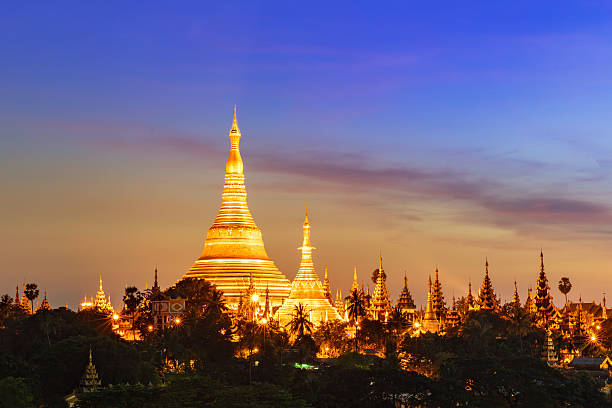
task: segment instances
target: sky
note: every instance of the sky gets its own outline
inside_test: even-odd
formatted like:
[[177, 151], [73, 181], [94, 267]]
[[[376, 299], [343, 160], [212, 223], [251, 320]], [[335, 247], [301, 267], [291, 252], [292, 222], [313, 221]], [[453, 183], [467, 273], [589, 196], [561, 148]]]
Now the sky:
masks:
[[206, 233], [220, 205], [233, 108], [237, 105], [250, 211], [263, 233], [268, 254], [290, 280], [298, 269], [302, 222], [307, 202], [318, 276], [327, 264], [333, 292], [339, 287], [346, 296], [356, 264], [360, 280], [367, 282], [382, 253], [391, 299], [396, 302], [405, 276], [417, 304], [425, 302], [427, 278], [437, 267], [446, 301], [465, 295], [469, 279], [475, 290], [482, 283], [485, 259], [497, 294], [504, 301], [511, 300], [515, 279], [523, 301], [537, 279], [541, 248], [555, 304], [564, 303], [556, 282], [568, 276], [574, 286], [568, 298], [600, 301], [604, 292], [612, 293], [612, 3], [601, 1], [348, 2], [147, 2], [30, 2], [0, 5], [0, 221], [0, 292], [14, 296], [16, 285], [35, 281], [54, 306], [67, 304], [74, 309], [84, 295], [95, 295], [99, 275], [117, 308], [125, 285], [150, 286], [156, 266], [163, 288], [178, 281], [200, 255]]

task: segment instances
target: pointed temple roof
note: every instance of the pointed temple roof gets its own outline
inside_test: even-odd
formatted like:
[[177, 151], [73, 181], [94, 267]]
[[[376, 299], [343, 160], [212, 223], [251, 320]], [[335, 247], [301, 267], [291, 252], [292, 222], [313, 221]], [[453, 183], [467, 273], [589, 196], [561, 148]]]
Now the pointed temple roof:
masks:
[[386, 285], [386, 277], [382, 263], [382, 255], [379, 258], [379, 273], [378, 273], [375, 287], [371, 302], [371, 311], [373, 318], [381, 320], [385, 318], [390, 314], [392, 310]]
[[323, 285], [324, 293], [327, 298], [332, 304], [333, 300], [331, 296], [330, 284], [328, 276], [328, 272], [327, 265], [325, 265], [324, 270], [324, 276]]
[[478, 300], [478, 304], [480, 309], [491, 310], [497, 310], [499, 306], [499, 303], [495, 295], [494, 291], [489, 275], [488, 266], [489, 266], [487, 258], [485, 265], [485, 274], [482, 285], [479, 291]]
[[40, 306], [37, 310], [51, 310], [51, 307], [49, 302], [47, 298], [47, 292], [45, 289], [44, 294], [44, 298]]
[[416, 309], [416, 306], [407, 285], [407, 277], [405, 273], [404, 280], [404, 286], [400, 295], [397, 306], [399, 307], [402, 312]]
[[29, 299], [27, 298], [25, 293], [26, 289], [26, 285], [25, 280], [22, 287], [21, 306], [26, 313], [31, 314], [33, 313], [32, 308]]
[[439, 330], [439, 322], [436, 317], [433, 307], [432, 294], [432, 285], [431, 276], [429, 276], [428, 281], [428, 285], [427, 304], [422, 323], [422, 327], [423, 331], [436, 332]]
[[[359, 287], [357, 275], [357, 268], [355, 264], [354, 269], [354, 273], [353, 280], [351, 288], [351, 292], [355, 290], [359, 290]], [[362, 292], [363, 290], [363, 285], [362, 287]]]
[[101, 381], [99, 380], [97, 371], [93, 362], [92, 355], [91, 346], [89, 352], [89, 361], [84, 374], [81, 380], [80, 384], [80, 388], [81, 392], [91, 392], [97, 390], [101, 385]]
[[285, 325], [290, 320], [294, 311], [294, 307], [300, 303], [305, 306], [311, 317], [311, 321], [314, 323], [327, 320], [336, 320], [341, 319], [341, 317], [331, 303], [325, 294], [323, 287], [314, 269], [314, 265], [312, 257], [312, 250], [316, 248], [311, 246], [310, 235], [310, 226], [307, 211], [303, 225], [303, 241], [302, 246], [298, 248], [302, 252], [300, 265], [294, 281], [292, 282], [291, 289], [289, 296], [278, 310], [277, 315], [282, 325]]
[[468, 289], [467, 302], [469, 311], [470, 310], [473, 310], [475, 306], [474, 298], [472, 294], [472, 290], [471, 279], [469, 280]]
[[230, 150], [226, 165], [226, 171], [221, 206], [215, 220], [207, 233], [203, 251], [201, 256], [184, 276], [206, 279], [223, 292], [229, 306], [235, 308], [243, 291], [247, 288], [249, 274], [253, 273], [254, 283], [257, 291], [262, 292], [269, 286], [271, 306], [280, 306], [290, 291], [290, 282], [278, 269], [273, 261], [269, 259], [265, 249], [261, 231], [255, 223], [248, 207], [242, 159], [239, 148], [241, 133], [237, 123], [236, 112], [234, 107], [234, 118], [229, 135], [230, 143]]
[[540, 270], [538, 278], [536, 284], [536, 288], [534, 300], [538, 315], [543, 318], [546, 319], [551, 316], [554, 312], [554, 306], [552, 302], [552, 297], [550, 293], [550, 289], [548, 285], [548, 281], [544, 270], [543, 253], [541, 250], [540, 257], [541, 261], [540, 266]]
[[435, 314], [438, 319], [442, 318], [444, 314], [446, 309], [441, 284], [439, 280], [438, 272], [438, 268], [436, 266], [435, 274], [435, 278], [432, 289], [432, 303], [433, 309]]
[[515, 279], [514, 284], [514, 291], [513, 298], [512, 302], [516, 305], [520, 306], [520, 299], [517, 287], [517, 283]]

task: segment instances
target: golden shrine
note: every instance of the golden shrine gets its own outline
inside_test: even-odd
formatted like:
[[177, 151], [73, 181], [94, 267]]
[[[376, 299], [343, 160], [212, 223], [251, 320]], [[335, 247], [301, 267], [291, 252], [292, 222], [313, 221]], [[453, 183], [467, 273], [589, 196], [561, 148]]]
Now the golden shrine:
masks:
[[302, 304], [305, 308], [311, 322], [317, 324], [322, 322], [341, 319], [337, 309], [333, 307], [325, 293], [324, 288], [315, 271], [312, 256], [312, 250], [315, 248], [311, 246], [310, 235], [310, 226], [307, 211], [303, 225], [303, 241], [302, 246], [298, 249], [302, 252], [300, 265], [295, 278], [291, 286], [291, 291], [288, 298], [277, 312], [276, 316], [282, 325], [286, 324], [291, 320], [294, 309], [298, 304]]
[[[225, 299], [230, 307], [236, 308], [240, 298], [250, 285], [250, 275], [252, 278], [256, 293], [264, 293], [267, 287], [269, 291], [269, 299], [272, 307], [280, 306], [290, 291], [290, 282], [278, 269], [272, 260], [268, 258], [264, 245], [261, 231], [255, 223], [248, 207], [242, 158], [239, 149], [241, 134], [236, 117], [236, 108], [234, 108], [233, 124], [229, 134], [231, 146], [227, 162], [221, 207], [213, 224], [208, 230], [202, 254], [185, 275], [184, 278], [194, 277], [208, 280], [224, 293]], [[263, 296], [258, 297], [263, 300]]]

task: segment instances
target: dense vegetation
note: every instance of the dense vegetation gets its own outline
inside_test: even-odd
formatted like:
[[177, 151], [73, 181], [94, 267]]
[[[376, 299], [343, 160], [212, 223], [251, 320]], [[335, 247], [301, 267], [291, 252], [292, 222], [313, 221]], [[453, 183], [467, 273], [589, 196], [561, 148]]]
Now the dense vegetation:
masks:
[[[230, 321], [219, 293], [204, 282], [186, 281], [168, 291], [167, 295], [188, 298], [187, 309], [180, 325], [161, 333], [146, 331], [148, 293], [143, 293], [135, 307], [141, 311], [134, 324], [142, 329], [143, 341], [129, 342], [120, 339], [112, 332], [109, 316], [90, 311], [76, 313], [63, 308], [26, 315], [6, 298], [0, 305], [0, 407], [65, 407], [64, 397], [77, 387], [87, 362], [90, 346], [93, 351], [95, 364], [104, 388], [79, 395], [81, 407], [292, 407], [394, 407], [400, 400], [405, 406], [440, 407], [454, 406], [475, 407], [611, 407], [599, 390], [600, 385], [586, 375], [568, 373], [549, 367], [540, 359], [545, 335], [522, 317], [507, 319], [488, 312], [471, 312], [460, 329], [443, 336], [429, 334], [414, 338], [402, 336], [402, 316], [393, 316], [389, 324], [363, 319], [358, 327], [349, 323], [328, 323], [314, 329], [309, 323], [306, 314], [297, 310], [293, 322], [284, 329], [271, 321], [264, 325], [244, 319]], [[316, 352], [335, 358], [326, 362], [315, 359]], [[372, 350], [378, 355], [364, 355], [354, 351]], [[351, 327], [357, 327], [356, 336], [346, 335]], [[129, 295], [140, 298], [130, 289]]]

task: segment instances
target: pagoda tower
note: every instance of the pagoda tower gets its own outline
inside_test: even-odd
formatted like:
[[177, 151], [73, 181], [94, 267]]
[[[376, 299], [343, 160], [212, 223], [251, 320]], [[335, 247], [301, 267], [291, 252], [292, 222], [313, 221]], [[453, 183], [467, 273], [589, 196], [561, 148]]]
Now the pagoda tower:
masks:
[[[351, 292], [353, 292], [355, 290], [359, 291], [359, 288], [357, 274], [357, 268], [355, 264], [354, 269], [354, 273], [353, 280], [351, 288]], [[363, 286], [361, 289], [362, 293], [363, 291]]]
[[373, 319], [382, 320], [386, 320], [391, 311], [392, 310], [386, 285], [386, 276], [382, 264], [382, 255], [379, 258], [379, 272], [377, 276], [376, 283], [371, 303], [371, 312]]
[[345, 305], [343, 300], [342, 295], [341, 289], [338, 288], [336, 292], [336, 297], [335, 301], [334, 306], [340, 316], [344, 316], [345, 314]]
[[554, 314], [554, 306], [552, 302], [552, 297], [550, 293], [550, 290], [544, 268], [543, 253], [541, 250], [540, 257], [541, 259], [540, 270], [536, 285], [536, 291], [534, 301], [539, 317], [546, 320]]
[[446, 310], [441, 284], [439, 280], [438, 273], [438, 269], [436, 266], [435, 275], [435, 279], [433, 284], [432, 293], [432, 301], [433, 309], [437, 319], [439, 320], [443, 318]]
[[21, 306], [25, 313], [29, 314], [33, 313], [31, 305], [29, 299], [28, 299], [25, 294], [26, 286], [25, 280], [22, 289]]
[[330, 285], [328, 274], [327, 265], [325, 265], [324, 270], [324, 276], [323, 285], [324, 293], [326, 297], [329, 301], [331, 303], [333, 303], [333, 300], [331, 296]]
[[415, 312], [416, 306], [407, 285], [407, 277], [405, 274], [404, 281], [404, 286], [400, 295], [397, 305], [402, 313], [411, 313], [411, 314]]
[[514, 290], [512, 304], [513, 302], [516, 306], [520, 307], [521, 303], [520, 302], [519, 294], [517, 288], [517, 283], [515, 279], [514, 284]]
[[312, 250], [315, 248], [311, 246], [310, 233], [310, 226], [307, 211], [303, 225], [303, 241], [302, 246], [298, 248], [301, 252], [301, 260], [299, 268], [295, 278], [292, 283], [289, 296], [278, 310], [276, 314], [281, 324], [286, 325], [291, 319], [296, 305], [302, 304], [309, 313], [311, 321], [314, 323], [331, 320], [339, 320], [342, 318], [325, 295], [324, 288], [315, 271], [312, 256]]
[[14, 299], [14, 305], [16, 306], [20, 306], [20, 299], [18, 285], [16, 287], [16, 295]]
[[526, 301], [524, 307], [527, 312], [534, 314], [538, 311], [537, 310], [532, 292], [532, 288], [528, 288], [528, 293]]
[[468, 310], [471, 311], [471, 310], [475, 310], [476, 305], [472, 293], [472, 289], [471, 280], [470, 278], [468, 285], [468, 294], [466, 299], [467, 301]]
[[249, 277], [252, 273], [255, 288], [259, 293], [269, 288], [271, 307], [278, 307], [289, 294], [291, 287], [289, 280], [279, 271], [273, 261], [269, 259], [265, 249], [261, 231], [255, 223], [248, 207], [243, 164], [239, 148], [241, 133], [237, 123], [235, 107], [234, 116], [229, 136], [231, 146], [226, 165], [226, 171], [221, 206], [216, 218], [207, 233], [202, 254], [185, 275], [184, 278], [198, 278], [205, 279], [222, 291], [229, 307], [236, 308], [241, 295], [249, 285]]
[[479, 291], [478, 300], [478, 305], [479, 309], [489, 310], [496, 311], [499, 307], [499, 303], [495, 295], [493, 287], [489, 275], [488, 266], [488, 260], [486, 260], [485, 267], [485, 276], [483, 280], [483, 283]]
[[47, 293], [45, 289], [44, 294], [44, 298], [40, 306], [37, 310], [51, 310], [51, 307], [49, 302], [47, 298]]
[[435, 333], [439, 331], [439, 321], [436, 317], [433, 307], [432, 294], [432, 286], [431, 277], [430, 275], [428, 281], [428, 285], [427, 304], [422, 323], [422, 330], [425, 332], [430, 332]]
[[446, 312], [445, 322], [445, 326], [449, 327], [453, 327], [457, 326], [460, 322], [460, 316], [458, 311], [456, 308], [455, 298], [453, 295], [452, 300], [452, 306], [450, 310]]
[[107, 300], [102, 284], [102, 279], [100, 274], [99, 281], [99, 288], [96, 294], [96, 298], [93, 302], [93, 307], [103, 312], [109, 313], [111, 314], [115, 312], [110, 301], [110, 296]]
[[89, 353], [89, 362], [86, 368], [83, 376], [80, 383], [80, 392], [89, 392], [96, 391], [101, 386], [101, 382], [98, 377], [97, 371], [93, 362], [91, 347]]

